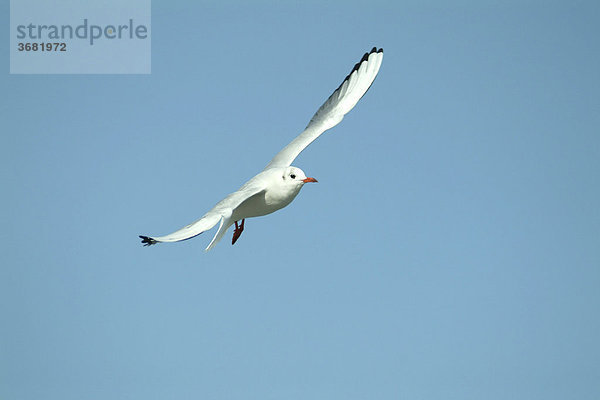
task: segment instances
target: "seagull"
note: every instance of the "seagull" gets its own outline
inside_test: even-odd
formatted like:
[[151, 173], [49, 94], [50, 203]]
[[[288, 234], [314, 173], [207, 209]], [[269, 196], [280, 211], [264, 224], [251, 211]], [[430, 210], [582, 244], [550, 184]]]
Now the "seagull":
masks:
[[383, 49], [374, 47], [370, 52], [365, 53], [361, 60], [357, 63], [340, 85], [317, 111], [311, 119], [304, 131], [278, 153], [273, 158], [263, 170], [244, 184], [239, 190], [228, 195], [198, 220], [170, 234], [163, 236], [139, 236], [145, 246], [168, 242], [177, 242], [193, 238], [219, 224], [218, 230], [205, 251], [211, 250], [222, 238], [230, 226], [235, 224], [232, 245], [236, 243], [244, 229], [245, 219], [267, 215], [285, 207], [292, 202], [306, 183], [317, 182], [315, 178], [307, 177], [301, 169], [291, 165], [297, 156], [309, 145], [324, 132], [340, 123], [345, 115], [351, 110], [369, 89], [377, 75], [383, 59]]

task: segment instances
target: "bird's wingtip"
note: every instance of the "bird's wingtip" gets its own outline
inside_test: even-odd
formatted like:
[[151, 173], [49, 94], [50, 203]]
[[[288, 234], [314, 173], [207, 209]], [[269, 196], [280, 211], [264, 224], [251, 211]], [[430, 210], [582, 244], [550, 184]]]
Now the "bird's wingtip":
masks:
[[155, 239], [152, 238], [147, 236], [139, 235], [139, 239], [140, 237], [142, 240], [142, 244], [145, 246], [149, 246], [158, 243]]

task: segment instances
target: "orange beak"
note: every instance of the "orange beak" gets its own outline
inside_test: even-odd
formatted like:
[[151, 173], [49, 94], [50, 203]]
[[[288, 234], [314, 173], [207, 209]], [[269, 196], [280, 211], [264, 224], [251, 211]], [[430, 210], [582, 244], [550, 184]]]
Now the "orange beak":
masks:
[[309, 177], [308, 177], [302, 181], [305, 183], [311, 182], [315, 182], [314, 183], [318, 182], [315, 178]]

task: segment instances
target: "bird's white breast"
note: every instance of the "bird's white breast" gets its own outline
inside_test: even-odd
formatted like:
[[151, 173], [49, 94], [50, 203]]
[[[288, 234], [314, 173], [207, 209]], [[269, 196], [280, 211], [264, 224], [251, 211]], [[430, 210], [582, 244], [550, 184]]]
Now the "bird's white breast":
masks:
[[261, 177], [257, 176], [256, 178], [263, 180], [268, 183], [265, 186], [265, 190], [249, 198], [234, 210], [233, 216], [233, 220], [239, 220], [245, 218], [257, 217], [272, 213], [290, 204], [298, 194], [303, 185], [292, 185], [282, 179], [280, 172], [270, 171], [268, 173], [264, 172]]

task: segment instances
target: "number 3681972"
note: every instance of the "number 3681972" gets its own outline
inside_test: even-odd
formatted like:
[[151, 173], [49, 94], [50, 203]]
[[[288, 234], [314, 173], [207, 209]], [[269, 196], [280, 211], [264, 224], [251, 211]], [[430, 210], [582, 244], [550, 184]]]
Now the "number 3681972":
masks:
[[24, 43], [20, 42], [18, 45], [18, 51], [40, 51], [44, 52], [44, 51], [48, 52], [55, 51], [66, 51], [66, 43], [51, 42], [33, 43]]

